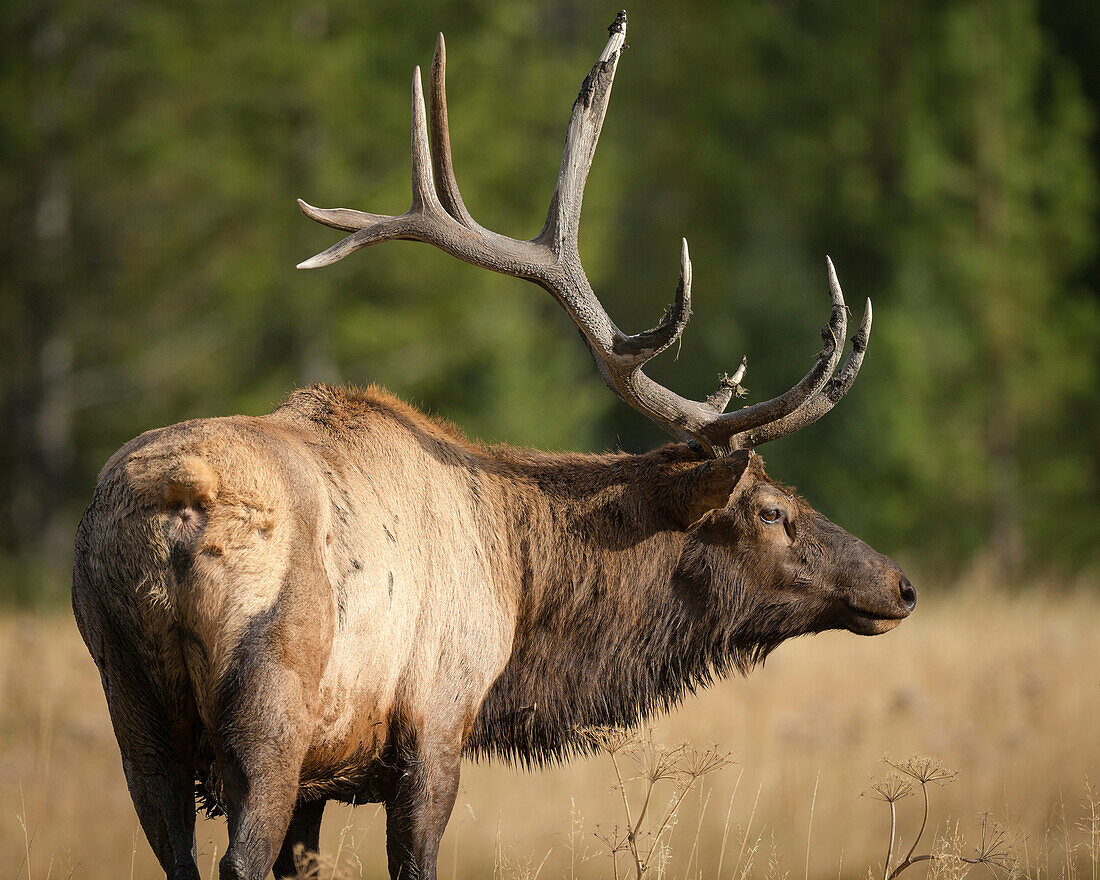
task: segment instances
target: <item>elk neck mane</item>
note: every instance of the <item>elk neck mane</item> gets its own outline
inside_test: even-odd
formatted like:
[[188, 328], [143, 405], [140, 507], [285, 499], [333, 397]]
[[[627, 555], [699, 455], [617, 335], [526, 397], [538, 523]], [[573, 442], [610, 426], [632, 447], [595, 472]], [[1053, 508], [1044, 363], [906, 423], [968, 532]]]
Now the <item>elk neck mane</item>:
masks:
[[[775, 646], [775, 640], [761, 631], [751, 611], [751, 593], [735, 571], [713, 573], [719, 584], [688, 583], [676, 574], [686, 534], [667, 512], [670, 481], [701, 462], [701, 455], [684, 444], [672, 444], [650, 453], [583, 455], [495, 449], [487, 451], [514, 475], [503, 483], [511, 495], [513, 547], [520, 564], [518, 616], [511, 658], [485, 700], [467, 748], [475, 754], [534, 766], [559, 761], [590, 747], [580, 730], [595, 725], [632, 725], [678, 704], [684, 697], [730, 670], [747, 671]], [[721, 614], [714, 597], [724, 592]]]

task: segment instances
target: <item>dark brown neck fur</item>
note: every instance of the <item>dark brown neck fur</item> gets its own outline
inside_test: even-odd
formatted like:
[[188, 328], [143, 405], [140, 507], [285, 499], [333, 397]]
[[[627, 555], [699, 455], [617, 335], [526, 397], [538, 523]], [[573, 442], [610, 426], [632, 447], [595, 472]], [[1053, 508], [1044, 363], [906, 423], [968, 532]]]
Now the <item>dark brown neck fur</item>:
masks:
[[701, 462], [699, 455], [683, 445], [673, 445], [645, 455], [548, 455], [535, 452], [505, 451], [502, 462], [511, 472], [509, 506], [512, 512], [512, 541], [521, 577], [516, 634], [510, 662], [487, 696], [467, 747], [474, 753], [532, 764], [550, 763], [586, 747], [576, 730], [592, 725], [629, 725], [676, 704], [687, 694], [731, 667], [745, 669], [771, 649], [717, 609], [692, 585], [677, 582], [673, 577], [685, 540], [684, 531], [668, 516], [665, 488], [672, 477]]

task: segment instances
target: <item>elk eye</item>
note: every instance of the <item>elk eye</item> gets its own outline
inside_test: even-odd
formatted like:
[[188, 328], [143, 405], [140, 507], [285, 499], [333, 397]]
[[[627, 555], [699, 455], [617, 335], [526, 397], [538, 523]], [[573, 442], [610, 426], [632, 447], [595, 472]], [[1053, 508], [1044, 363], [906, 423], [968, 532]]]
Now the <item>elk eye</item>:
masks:
[[780, 521], [782, 514], [780, 510], [774, 508], [770, 509], [765, 509], [760, 512], [760, 517], [762, 521], [768, 524], [774, 524]]

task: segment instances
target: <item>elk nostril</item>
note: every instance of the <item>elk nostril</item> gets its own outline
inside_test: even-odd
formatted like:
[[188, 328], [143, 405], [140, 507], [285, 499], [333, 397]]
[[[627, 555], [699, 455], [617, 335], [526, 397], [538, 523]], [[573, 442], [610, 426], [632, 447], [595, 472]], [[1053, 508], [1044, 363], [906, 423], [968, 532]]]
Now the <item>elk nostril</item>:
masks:
[[910, 612], [915, 608], [917, 600], [917, 592], [908, 579], [903, 575], [899, 583], [900, 598]]

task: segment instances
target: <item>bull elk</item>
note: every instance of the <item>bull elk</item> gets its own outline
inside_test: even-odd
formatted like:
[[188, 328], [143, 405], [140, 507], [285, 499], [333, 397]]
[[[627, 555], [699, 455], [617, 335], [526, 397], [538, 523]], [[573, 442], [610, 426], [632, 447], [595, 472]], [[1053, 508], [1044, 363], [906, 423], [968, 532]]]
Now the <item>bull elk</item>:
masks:
[[325, 801], [385, 803], [389, 872], [394, 879], [435, 878], [437, 847], [453, 806], [464, 754], [537, 764], [585, 749], [579, 730], [589, 725], [628, 725], [670, 706], [717, 675], [748, 671], [786, 638], [835, 628], [871, 636], [891, 629], [914, 609], [916, 592], [896, 564], [835, 525], [766, 474], [755, 448], [818, 420], [848, 391], [860, 367], [871, 327], [870, 302], [842, 366], [847, 307], [830, 262], [831, 311], [817, 360], [795, 387], [773, 399], [727, 412], [745, 363], [705, 400], [686, 399], [648, 378], [642, 367], [679, 338], [690, 315], [691, 266], [685, 242], [674, 304], [654, 329], [625, 336], [610, 319], [589, 285], [576, 248], [582, 195], [625, 38], [626, 16], [621, 12], [572, 109], [561, 168], [544, 228], [531, 242], [514, 240], [478, 226], [463, 203], [452, 169], [444, 88], [445, 46], [440, 35], [430, 76], [431, 112], [426, 115], [419, 68], [412, 83], [412, 205], [400, 217], [300, 205], [307, 217], [352, 234], [300, 266], [325, 266], [360, 248], [396, 238], [427, 242], [471, 264], [531, 280], [551, 293], [575, 322], [609, 388], [680, 441], [646, 454], [557, 454], [478, 445], [375, 387], [364, 391], [318, 385], [294, 391], [272, 414], [195, 420], [148, 432], [125, 444], [107, 463], [77, 532], [72, 600], [79, 629], [99, 669], [133, 803], [154, 853], [170, 878], [197, 878], [194, 843], [196, 799], [228, 816], [230, 844], [219, 866], [222, 879], [294, 875], [294, 848], [316, 849]]

